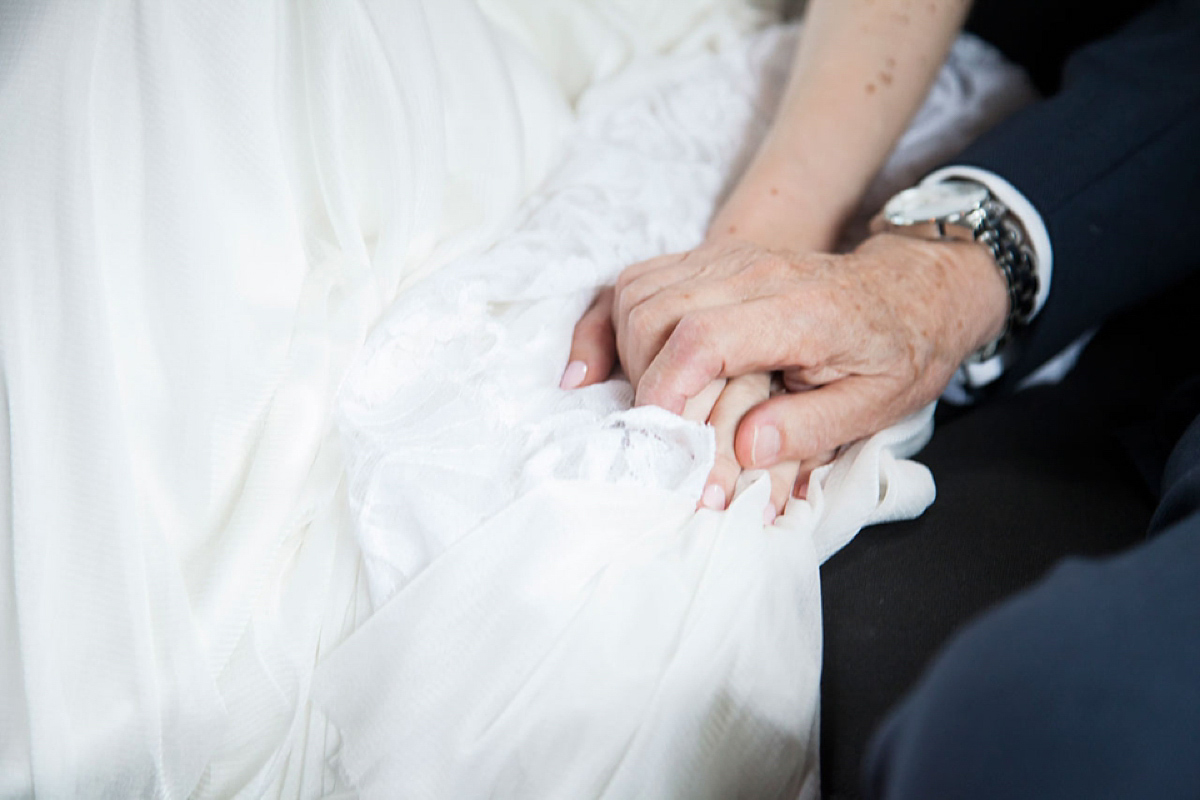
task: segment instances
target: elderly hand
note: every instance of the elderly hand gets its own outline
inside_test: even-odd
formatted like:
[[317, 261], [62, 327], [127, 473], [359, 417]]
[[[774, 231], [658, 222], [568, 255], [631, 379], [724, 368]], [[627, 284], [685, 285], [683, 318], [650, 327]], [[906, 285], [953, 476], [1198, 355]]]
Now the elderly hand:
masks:
[[965, 357], [1000, 333], [1007, 310], [1005, 283], [985, 248], [975, 244], [925, 241], [893, 235], [876, 235], [848, 255], [789, 255], [734, 241], [713, 242], [689, 253], [642, 262], [624, 271], [612, 295], [601, 300], [578, 325], [571, 358], [599, 364], [596, 374], [612, 367], [611, 341], [614, 333], [621, 360], [635, 388], [637, 404], [656, 404], [678, 413], [713, 380], [778, 370], [789, 393], [763, 400], [741, 418], [732, 444], [737, 463], [743, 467], [772, 468], [785, 462], [813, 464], [841, 446], [881, 430], [936, 398]]
[[[716, 510], [724, 509], [733, 494], [737, 480], [743, 470], [734, 453], [734, 442], [738, 423], [746, 412], [769, 397], [773, 389], [771, 375], [763, 372], [726, 379], [716, 379], [686, 403], [681, 415], [696, 422], [706, 422], [713, 426], [716, 449], [714, 465], [699, 505]], [[615, 290], [606, 288], [576, 325], [569, 363], [562, 380], [562, 388], [569, 389], [588, 385], [607, 379], [617, 364], [617, 347], [612, 315]], [[830, 452], [804, 462], [783, 462], [768, 469], [772, 488], [769, 506], [764, 511], [764, 523], [770, 524], [792, 494], [803, 497], [807, 489], [808, 477], [812, 470], [832, 460], [834, 454]], [[669, 258], [684, 258], [684, 253]]]

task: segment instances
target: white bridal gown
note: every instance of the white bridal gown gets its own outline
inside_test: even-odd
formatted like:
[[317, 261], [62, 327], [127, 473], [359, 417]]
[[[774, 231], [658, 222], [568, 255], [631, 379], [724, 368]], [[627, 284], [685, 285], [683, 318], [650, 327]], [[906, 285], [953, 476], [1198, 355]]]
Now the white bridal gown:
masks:
[[[630, 262], [696, 244], [721, 192], [769, 120], [795, 31], [762, 27], [768, 12], [735, 0], [359, 0], [355, 2], [32, 0], [0, 5], [0, 797], [78, 798], [185, 797], [574, 798], [815, 796], [820, 642], [818, 565], [867, 523], [919, 514], [934, 496], [928, 471], [908, 459], [929, 434], [925, 413], [848, 450], [772, 528], [761, 525], [767, 486], [750, 475], [728, 512], [692, 511], [714, 451], [710, 430], [655, 409], [629, 410], [630, 388], [620, 379], [572, 394], [556, 389], [573, 322], [596, 290]], [[962, 41], [875, 193], [907, 181], [1027, 96], [1022, 78], [976, 41]]]

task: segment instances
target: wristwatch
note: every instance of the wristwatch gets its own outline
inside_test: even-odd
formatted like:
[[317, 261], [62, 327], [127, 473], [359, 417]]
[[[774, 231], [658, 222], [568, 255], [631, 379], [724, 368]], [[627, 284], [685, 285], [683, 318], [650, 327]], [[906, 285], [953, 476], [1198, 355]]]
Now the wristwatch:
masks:
[[999, 337], [969, 357], [968, 362], [982, 362], [991, 358], [1007, 345], [1015, 333], [1030, 322], [1034, 314], [1039, 285], [1036, 256], [1020, 221], [980, 182], [962, 179], [952, 179], [939, 182], [922, 184], [901, 192], [890, 199], [871, 225], [872, 233], [887, 232], [925, 239], [976, 242], [988, 248], [1007, 285], [1009, 308], [1004, 328]]

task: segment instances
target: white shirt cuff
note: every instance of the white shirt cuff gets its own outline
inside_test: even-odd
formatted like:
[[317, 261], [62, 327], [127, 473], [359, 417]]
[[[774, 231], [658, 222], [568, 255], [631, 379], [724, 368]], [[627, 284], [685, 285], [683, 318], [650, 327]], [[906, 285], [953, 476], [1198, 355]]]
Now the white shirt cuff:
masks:
[[[969, 166], [949, 166], [933, 172], [922, 181], [923, 185], [954, 179], [972, 180], [984, 185], [1013, 214], [1023, 227], [1036, 260], [1036, 271], [1038, 279], [1038, 289], [1031, 318], [1036, 317], [1044, 305], [1049, 294], [1053, 264], [1053, 252], [1049, 234], [1041, 217], [1032, 204], [1018, 189], [1001, 177], [989, 171]], [[979, 363], [963, 364], [959, 377], [966, 386], [974, 388], [986, 385], [999, 378], [1012, 354], [1010, 347], [990, 359]]]

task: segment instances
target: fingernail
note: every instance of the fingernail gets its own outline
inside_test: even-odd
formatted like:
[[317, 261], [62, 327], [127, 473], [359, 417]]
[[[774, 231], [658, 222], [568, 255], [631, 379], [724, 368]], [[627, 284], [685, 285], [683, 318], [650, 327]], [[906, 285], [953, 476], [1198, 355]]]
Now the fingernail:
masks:
[[726, 501], [726, 494], [721, 486], [714, 484], [708, 484], [704, 490], [701, 499], [701, 503], [704, 507], [715, 510], [724, 510]]
[[771, 526], [777, 517], [777, 512], [772, 504], [768, 504], [764, 510], [763, 517], [764, 525]]
[[763, 425], [755, 428], [752, 449], [752, 456], [753, 466], [770, 466], [774, 461], [780, 450], [781, 444], [781, 437], [777, 428], [771, 425]]
[[585, 362], [577, 360], [573, 360], [567, 366], [560, 382], [560, 388], [566, 390], [577, 388], [583, 383], [587, 373], [587, 366]]

